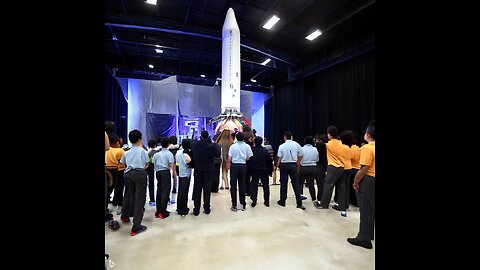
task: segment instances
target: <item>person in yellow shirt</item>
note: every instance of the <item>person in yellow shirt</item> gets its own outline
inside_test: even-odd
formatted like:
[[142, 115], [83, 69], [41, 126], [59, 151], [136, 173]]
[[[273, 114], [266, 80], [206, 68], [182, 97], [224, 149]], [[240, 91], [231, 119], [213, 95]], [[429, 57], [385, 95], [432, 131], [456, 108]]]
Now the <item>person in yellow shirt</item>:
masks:
[[355, 205], [353, 206], [359, 207], [357, 195], [357, 193], [353, 188], [354, 179], [356, 174], [360, 168], [360, 148], [358, 145], [359, 143], [357, 139], [357, 135], [352, 131], [353, 139], [353, 143], [351, 147], [354, 153], [354, 156], [351, 161], [352, 165], [352, 173], [351, 173], [349, 181], [350, 193], [349, 200], [350, 198], [350, 204]]
[[[313, 203], [317, 209], [328, 209], [332, 197], [333, 189], [336, 184], [341, 178], [344, 172], [345, 163], [345, 159], [351, 159], [353, 155], [349, 147], [343, 144], [338, 138], [339, 133], [337, 128], [334, 126], [329, 126], [327, 129], [327, 136], [330, 141], [326, 144], [327, 154], [327, 159], [328, 165], [325, 180], [323, 192], [320, 203]], [[345, 190], [347, 188], [344, 181], [340, 181], [337, 186], [338, 190], [339, 202], [338, 208], [345, 212], [346, 207]]]
[[364, 138], [369, 143], [361, 147], [360, 162], [361, 168], [356, 174], [353, 185], [354, 190], [359, 193], [360, 205], [360, 220], [359, 231], [356, 238], [347, 238], [347, 240], [350, 244], [363, 247], [369, 249], [373, 248], [371, 241], [374, 237], [375, 207], [375, 120], [372, 120], [368, 125]]
[[110, 148], [105, 154], [105, 165], [107, 170], [112, 176], [112, 185], [108, 188], [107, 199], [109, 200], [112, 193], [115, 189], [114, 196], [112, 201], [112, 205], [117, 208], [117, 215], [120, 215], [122, 207], [124, 186], [124, 180], [123, 176], [124, 170], [124, 165], [120, 166], [119, 160], [121, 159], [125, 152], [120, 146], [119, 138], [115, 135], [111, 134], [109, 136]]

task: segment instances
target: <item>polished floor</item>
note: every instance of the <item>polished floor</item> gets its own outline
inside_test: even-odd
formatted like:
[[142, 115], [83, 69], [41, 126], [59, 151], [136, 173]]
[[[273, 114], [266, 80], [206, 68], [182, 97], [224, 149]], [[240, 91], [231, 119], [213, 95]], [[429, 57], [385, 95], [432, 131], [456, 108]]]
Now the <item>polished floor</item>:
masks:
[[[228, 210], [231, 204], [229, 190], [221, 190], [217, 193], [212, 193], [211, 201], [212, 211], [209, 216], [201, 212], [199, 216], [192, 216], [193, 201], [189, 200], [190, 214], [183, 218], [175, 213], [176, 203], [167, 207], [172, 213], [170, 217], [163, 220], [154, 218], [155, 207], [148, 206], [148, 199], [142, 224], [148, 227], [147, 231], [136, 236], [130, 236], [131, 223], [121, 223], [121, 228], [116, 231], [106, 230], [106, 252], [110, 254], [112, 269], [121, 270], [164, 269], [262, 269], [283, 269], [364, 270], [375, 269], [375, 241], [372, 241], [374, 248], [370, 250], [351, 245], [345, 240], [349, 237], [355, 237], [358, 231], [359, 217], [359, 209], [351, 206], [346, 217], [341, 217], [339, 212], [333, 209], [321, 210], [315, 208], [310, 199], [304, 200], [305, 211], [296, 208], [293, 191], [289, 183], [288, 197], [286, 208], [275, 204], [279, 198], [280, 185], [270, 185], [270, 207], [263, 206], [263, 191], [259, 186], [259, 200], [255, 209], [250, 206], [251, 200], [247, 197], [247, 210], [234, 212]], [[303, 194], [308, 195], [308, 189], [304, 187]], [[114, 218], [119, 221], [119, 216], [114, 214]], [[190, 187], [190, 199], [192, 190]]]

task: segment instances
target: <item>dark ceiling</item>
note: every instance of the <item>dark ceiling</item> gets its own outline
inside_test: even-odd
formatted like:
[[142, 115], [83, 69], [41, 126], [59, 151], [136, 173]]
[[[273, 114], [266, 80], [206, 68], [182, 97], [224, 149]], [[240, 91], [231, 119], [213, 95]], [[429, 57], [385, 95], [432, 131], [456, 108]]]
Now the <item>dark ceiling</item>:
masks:
[[[241, 33], [242, 89], [249, 87], [254, 91], [261, 91], [272, 85], [291, 78], [291, 74], [298, 73], [327, 61], [329, 52], [337, 51], [337, 57], [360, 48], [374, 41], [374, 0], [270, 0], [236, 0], [221, 1], [217, 0], [158, 0], [156, 5], [147, 4], [144, 0], [107, 0], [105, 22], [105, 63], [119, 77], [158, 79], [177, 74], [179, 81], [209, 85], [214, 85], [216, 78], [221, 77], [221, 31], [227, 9], [233, 7]], [[280, 21], [269, 31], [262, 27], [272, 15], [280, 16]], [[304, 38], [317, 28], [324, 33], [312, 42]], [[259, 64], [268, 58], [273, 60], [265, 66]], [[257, 81], [256, 85], [250, 81], [253, 76]], [[157, 53], [154, 49], [162, 49], [164, 53]], [[155, 65], [153, 69], [149, 68], [149, 64]], [[204, 74], [206, 78], [201, 78], [199, 74]]]

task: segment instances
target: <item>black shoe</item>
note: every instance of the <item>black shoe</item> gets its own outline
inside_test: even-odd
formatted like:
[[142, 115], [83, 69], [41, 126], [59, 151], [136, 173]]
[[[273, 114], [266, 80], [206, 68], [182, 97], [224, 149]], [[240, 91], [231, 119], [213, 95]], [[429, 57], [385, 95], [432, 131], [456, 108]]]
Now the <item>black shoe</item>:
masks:
[[173, 189], [172, 193], [177, 193], [177, 190], [175, 189]]
[[232, 211], [236, 212], [237, 211], [237, 207], [232, 205], [230, 209]]
[[342, 209], [338, 206], [338, 205], [333, 205], [332, 208], [338, 211], [346, 211]]
[[193, 215], [196, 216], [200, 215], [199, 214], [199, 210], [198, 209], [194, 209], [193, 211]]
[[306, 207], [303, 205], [297, 205], [297, 208], [304, 210], [306, 210]]
[[285, 202], [283, 202], [280, 200], [276, 202], [278, 203], [277, 204], [283, 207], [285, 207]]
[[367, 249], [372, 249], [373, 247], [371, 243], [371, 241], [361, 241], [356, 238], [347, 238], [347, 240], [350, 244], [363, 247]]
[[134, 236], [138, 234], [146, 231], [147, 229], [147, 227], [143, 225], [141, 225], [141, 226], [138, 230], [134, 231], [131, 231], [131, 234], [129, 235]]
[[264, 205], [267, 207], [269, 207], [269, 202], [264, 202]]
[[322, 207], [320, 203], [317, 201], [313, 203], [316, 208], [319, 209], [328, 209], [328, 207]]
[[256, 201], [253, 201], [251, 204], [252, 207], [255, 207], [257, 203]]
[[205, 214], [209, 215], [211, 213], [211, 209], [205, 209], [204, 212]]

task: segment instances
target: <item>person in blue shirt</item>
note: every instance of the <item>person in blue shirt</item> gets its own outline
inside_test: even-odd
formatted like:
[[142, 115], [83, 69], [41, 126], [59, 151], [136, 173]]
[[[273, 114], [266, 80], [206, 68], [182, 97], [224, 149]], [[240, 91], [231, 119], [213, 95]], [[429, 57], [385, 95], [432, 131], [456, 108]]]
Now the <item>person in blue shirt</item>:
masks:
[[190, 151], [191, 147], [189, 139], [183, 139], [181, 144], [182, 148], [176, 152], [176, 162], [178, 163], [179, 173], [179, 183], [178, 194], [177, 209], [177, 213], [183, 217], [188, 214], [190, 209], [187, 207], [188, 201], [188, 195], [189, 189], [192, 170], [188, 165], [191, 161], [191, 153]]
[[170, 171], [172, 170], [173, 175], [176, 179], [176, 166], [174, 157], [172, 153], [169, 149], [171, 142], [169, 138], [165, 136], [161, 142], [162, 149], [153, 155], [152, 160], [157, 180], [156, 210], [155, 214], [155, 218], [159, 218], [164, 219], [170, 216], [170, 212], [166, 210], [170, 198], [171, 182], [172, 177]]
[[[133, 215], [133, 225], [131, 231], [131, 236], [134, 236], [147, 230], [147, 227], [140, 224], [143, 218], [146, 196], [147, 176], [146, 167], [148, 166], [149, 158], [146, 150], [142, 149], [142, 133], [138, 130], [132, 130], [129, 134], [129, 140], [132, 144], [132, 148], [128, 151], [125, 154], [120, 160], [121, 163], [126, 165], [124, 178], [127, 192], [124, 196], [124, 206], [122, 209], [121, 222], [130, 222], [129, 217]], [[134, 213], [130, 213], [132, 208]]]

